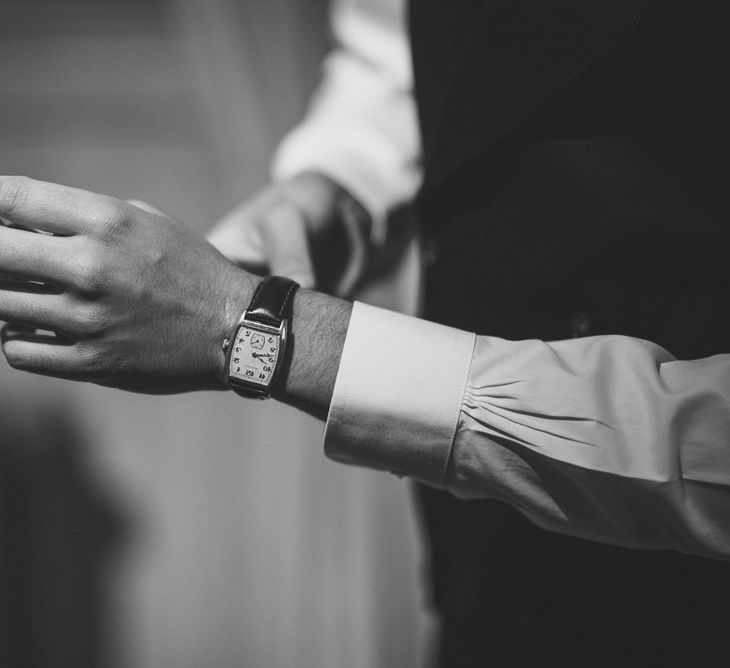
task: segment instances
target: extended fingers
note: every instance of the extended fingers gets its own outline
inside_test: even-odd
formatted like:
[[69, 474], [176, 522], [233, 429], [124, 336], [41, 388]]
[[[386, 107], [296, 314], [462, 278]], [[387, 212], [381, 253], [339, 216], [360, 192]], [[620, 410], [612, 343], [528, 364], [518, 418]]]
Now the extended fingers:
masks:
[[55, 237], [7, 227], [0, 227], [0, 272], [30, 279], [65, 283], [72, 277], [74, 268], [73, 260], [67, 256], [69, 248], [68, 240], [62, 237]]
[[2, 289], [0, 293], [0, 320], [16, 323], [29, 327], [58, 332], [72, 337], [87, 336], [99, 332], [103, 324], [101, 318], [96, 316], [95, 305], [76, 302], [63, 293], [44, 293]]
[[96, 229], [117, 226], [125, 214], [125, 204], [113, 198], [78, 189], [17, 176], [0, 176], [0, 215], [13, 223], [62, 235], [72, 235], [86, 232], [90, 229]]
[[12, 325], [6, 325], [2, 330], [2, 345], [4, 354], [10, 366], [17, 369], [45, 375], [64, 378], [83, 379], [89, 378], [93, 373], [95, 360], [88, 350], [79, 344], [62, 340], [47, 334], [37, 333]]

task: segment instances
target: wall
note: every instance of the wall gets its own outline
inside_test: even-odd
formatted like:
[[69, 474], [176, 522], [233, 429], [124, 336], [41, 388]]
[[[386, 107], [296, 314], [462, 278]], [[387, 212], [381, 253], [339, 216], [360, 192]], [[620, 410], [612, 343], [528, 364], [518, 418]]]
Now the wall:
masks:
[[[102, 388], [25, 375], [0, 366], [0, 395], [7, 424], [0, 450], [3, 531], [0, 564], [9, 596], [3, 619], [4, 651], [30, 666], [128, 666], [144, 668], [401, 666], [418, 665], [428, 624], [418, 587], [422, 564], [407, 483], [389, 476], [340, 467], [323, 459], [320, 446], [321, 425], [285, 407], [241, 402], [237, 397], [214, 393], [169, 397], [134, 396]], [[266, 181], [266, 159], [282, 132], [300, 114], [326, 44], [323, 2], [190, 0], [176, 2], [5, 0], [0, 11], [0, 173], [20, 173], [124, 197], [145, 199], [203, 231], [224, 211]], [[375, 286], [369, 297], [391, 304], [397, 296]]]

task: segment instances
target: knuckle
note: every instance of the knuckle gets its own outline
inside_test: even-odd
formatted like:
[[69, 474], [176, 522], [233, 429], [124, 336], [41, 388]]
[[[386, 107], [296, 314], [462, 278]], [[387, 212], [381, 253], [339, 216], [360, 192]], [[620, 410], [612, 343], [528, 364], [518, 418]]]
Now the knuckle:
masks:
[[106, 284], [106, 271], [103, 262], [94, 254], [87, 253], [76, 258], [75, 281], [77, 287], [82, 293], [93, 295], [102, 291]]
[[128, 207], [121, 201], [105, 197], [100, 199], [89, 213], [89, 224], [102, 236], [113, 235], [126, 229], [130, 221]]
[[107, 374], [110, 368], [114, 368], [118, 364], [117, 359], [118, 356], [111, 351], [106, 349], [99, 341], [93, 340], [83, 340], [76, 343], [75, 348], [75, 364], [80, 374], [98, 379]]
[[4, 212], [10, 213], [22, 209], [27, 202], [29, 195], [28, 179], [24, 177], [14, 176], [0, 181], [0, 206]]
[[84, 374], [92, 374], [97, 371], [100, 367], [102, 356], [99, 351], [97, 346], [91, 341], [78, 341], [75, 346], [74, 361], [79, 373]]
[[86, 304], [81, 306], [77, 306], [73, 311], [72, 321], [74, 329], [80, 333], [88, 335], [96, 335], [100, 334], [106, 330], [106, 321], [102, 310], [97, 304]]

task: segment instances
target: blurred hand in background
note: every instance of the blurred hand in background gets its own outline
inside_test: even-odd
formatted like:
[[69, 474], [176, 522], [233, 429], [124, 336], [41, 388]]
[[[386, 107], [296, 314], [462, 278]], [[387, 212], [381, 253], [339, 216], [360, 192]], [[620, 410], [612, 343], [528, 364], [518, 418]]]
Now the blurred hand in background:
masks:
[[350, 297], [364, 275], [368, 263], [371, 222], [363, 207], [343, 188], [327, 176], [314, 172], [304, 172], [287, 180], [271, 184], [224, 216], [208, 234], [208, 241], [233, 262], [254, 273], [282, 275], [294, 279], [303, 286], [346, 297]]

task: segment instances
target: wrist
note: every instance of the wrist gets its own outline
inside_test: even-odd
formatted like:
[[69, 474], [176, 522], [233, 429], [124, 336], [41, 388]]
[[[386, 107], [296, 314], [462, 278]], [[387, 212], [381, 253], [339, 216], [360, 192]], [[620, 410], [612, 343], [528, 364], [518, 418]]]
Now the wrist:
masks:
[[310, 290], [300, 289], [295, 296], [293, 306], [291, 348], [291, 362], [279, 385], [272, 394], [274, 398], [305, 411], [322, 420], [326, 418], [334, 387], [352, 309], [350, 302]]
[[[326, 417], [332, 395], [349, 322], [352, 303], [309, 290], [299, 289], [294, 295], [289, 343], [289, 365], [283, 369], [276, 387], [272, 388], [272, 397], [301, 409], [321, 419]], [[210, 348], [213, 352], [210, 367], [215, 389], [230, 389], [224, 344], [225, 338], [230, 338], [242, 315], [250, 303], [260, 278], [230, 265], [230, 272], [222, 278], [218, 312], [212, 320]]]
[[222, 277], [220, 296], [217, 306], [217, 312], [212, 316], [211, 331], [211, 338], [208, 344], [212, 351], [210, 367], [212, 381], [216, 389], [225, 390], [229, 389], [226, 356], [225, 341], [231, 337], [232, 333], [242, 314], [249, 304], [261, 278], [231, 265], [226, 276]]

